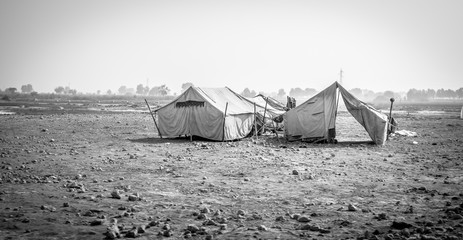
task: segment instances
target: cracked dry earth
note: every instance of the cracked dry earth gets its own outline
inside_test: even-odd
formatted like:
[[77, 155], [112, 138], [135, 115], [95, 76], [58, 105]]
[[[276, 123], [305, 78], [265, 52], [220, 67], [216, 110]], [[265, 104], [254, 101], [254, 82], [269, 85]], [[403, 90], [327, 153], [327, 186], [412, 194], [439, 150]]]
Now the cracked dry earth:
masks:
[[86, 112], [69, 114], [51, 111], [31, 114], [0, 115], [0, 239], [110, 239], [114, 238], [159, 239], [463, 239], [463, 188], [462, 184], [463, 122], [457, 114], [429, 115], [415, 113], [396, 115], [400, 128], [416, 132], [418, 137], [392, 136], [385, 146], [377, 146], [366, 143], [368, 136], [348, 113], [340, 113], [337, 122], [339, 144], [312, 144], [297, 142], [290, 143], [273, 135], [268, 135], [231, 142], [217, 142], [183, 139], [161, 139], [155, 134], [151, 116], [145, 113], [112, 113]]

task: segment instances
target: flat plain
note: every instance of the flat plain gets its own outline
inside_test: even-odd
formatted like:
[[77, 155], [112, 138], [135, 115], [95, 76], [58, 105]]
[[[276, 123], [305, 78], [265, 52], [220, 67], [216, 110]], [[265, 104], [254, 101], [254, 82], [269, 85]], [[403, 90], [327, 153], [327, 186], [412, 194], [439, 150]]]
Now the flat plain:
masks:
[[267, 134], [230, 142], [217, 142], [186, 138], [172, 139], [160, 138], [157, 134], [151, 117], [141, 101], [137, 104], [79, 104], [70, 102], [57, 104], [24, 103], [12, 108], [2, 108], [15, 114], [0, 116], [0, 239], [103, 239], [112, 237], [146, 239], [463, 239], [463, 121], [460, 117], [461, 105], [399, 105], [394, 115], [399, 125], [397, 129], [416, 132], [416, 137], [393, 135], [384, 146], [373, 145], [360, 125], [346, 112], [340, 112], [337, 121], [338, 144], [313, 144], [301, 142], [287, 142], [282, 135]]

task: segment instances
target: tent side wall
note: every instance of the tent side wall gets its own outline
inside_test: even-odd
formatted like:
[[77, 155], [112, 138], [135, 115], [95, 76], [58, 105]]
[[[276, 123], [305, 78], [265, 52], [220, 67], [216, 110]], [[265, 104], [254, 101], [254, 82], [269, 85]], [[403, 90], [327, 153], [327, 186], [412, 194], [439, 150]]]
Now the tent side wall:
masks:
[[223, 130], [224, 114], [211, 104], [194, 88], [190, 88], [186, 91], [174, 101], [159, 109], [158, 108], [159, 129], [162, 135], [168, 137], [177, 137], [183, 135], [194, 135], [199, 136], [213, 140], [222, 140]]
[[284, 115], [285, 127], [285, 133], [288, 140], [308, 139], [311, 138], [315, 139], [317, 138], [328, 139], [329, 135], [329, 129], [334, 128], [335, 126], [336, 100], [336, 82], [324, 90], [300, 105], [290, 110]]
[[339, 86], [340, 91], [347, 109], [353, 116], [365, 129], [368, 133], [372, 140], [378, 145], [384, 145], [386, 141], [387, 137], [387, 129], [388, 119], [386, 115], [381, 113], [375, 109], [364, 103], [356, 98], [341, 86]]
[[[178, 137], [182, 135], [193, 135], [217, 141], [241, 139], [248, 136], [252, 129], [254, 122], [254, 115], [252, 111], [252, 105], [246, 102], [242, 102], [230, 89], [205, 89], [190, 87], [180, 96], [172, 102], [157, 110], [160, 134], [166, 137]], [[226, 119], [224, 111], [227, 103], [229, 102]]]
[[225, 135], [224, 140], [231, 140], [240, 139], [245, 137], [249, 135], [249, 134], [252, 130], [254, 122], [254, 114], [238, 114], [236, 115], [228, 115], [225, 120]]

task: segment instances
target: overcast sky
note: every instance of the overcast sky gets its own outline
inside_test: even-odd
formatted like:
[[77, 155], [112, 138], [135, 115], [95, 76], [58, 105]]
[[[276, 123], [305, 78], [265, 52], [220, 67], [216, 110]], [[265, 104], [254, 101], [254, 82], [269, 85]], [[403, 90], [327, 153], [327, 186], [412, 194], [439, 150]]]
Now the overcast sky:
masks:
[[137, 84], [156, 86], [165, 84], [175, 92], [179, 92], [183, 82], [191, 82], [200, 87], [229, 87], [240, 93], [245, 87], [258, 91], [275, 92], [282, 87], [287, 92], [294, 87], [322, 89], [339, 79], [340, 68], [344, 70], [343, 83], [347, 89], [358, 87], [375, 91], [438, 88], [457, 89], [463, 86], [463, 1], [459, 0], [348, 0], [295, 1], [291, 0], [202, 1], [110, 0], [0, 0], [0, 89], [31, 84], [37, 92], [52, 92], [56, 86], [69, 86], [79, 92], [116, 91], [122, 85], [135, 88]]

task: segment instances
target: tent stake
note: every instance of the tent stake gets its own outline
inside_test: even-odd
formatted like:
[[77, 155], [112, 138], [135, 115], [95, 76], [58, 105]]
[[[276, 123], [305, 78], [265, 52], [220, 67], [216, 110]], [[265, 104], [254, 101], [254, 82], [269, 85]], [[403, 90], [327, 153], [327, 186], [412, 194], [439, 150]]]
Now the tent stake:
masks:
[[159, 130], [158, 126], [156, 122], [155, 117], [152, 112], [150, 106], [147, 101], [148, 100], [144, 99], [147, 106], [152, 117], [156, 128], [161, 139], [162, 137], [162, 136]]
[[224, 141], [225, 135], [225, 125], [226, 117], [228, 106], [228, 102], [227, 102], [225, 107], [224, 116], [223, 129], [222, 127], [223, 131], [222, 142]]

